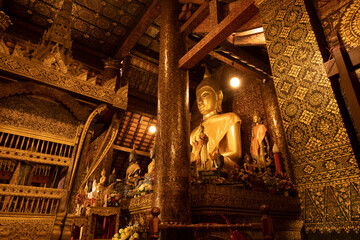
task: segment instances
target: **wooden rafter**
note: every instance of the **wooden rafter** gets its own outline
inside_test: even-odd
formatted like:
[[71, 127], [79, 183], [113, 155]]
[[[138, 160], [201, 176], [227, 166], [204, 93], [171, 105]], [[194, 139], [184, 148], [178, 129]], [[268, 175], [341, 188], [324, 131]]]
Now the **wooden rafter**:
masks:
[[255, 68], [261, 69], [263, 71], [269, 74], [271, 74], [271, 70], [270, 66], [261, 61], [243, 50], [239, 48], [234, 47], [232, 44], [226, 41], [224, 41], [220, 46], [221, 46], [221, 48], [229, 52], [230, 52], [246, 61], [249, 64], [255, 66]]
[[266, 42], [264, 33], [256, 33], [258, 34], [254, 34], [245, 36], [235, 36], [237, 35], [232, 36], [232, 35], [228, 37], [228, 42], [230, 42], [234, 44], [236, 46], [255, 46], [266, 45]]
[[191, 3], [196, 4], [201, 4], [205, 1], [207, 0], [179, 0], [180, 3], [183, 4]]
[[141, 115], [138, 121], [138, 123], [136, 127], [135, 131], [133, 135], [133, 138], [131, 140], [131, 144], [129, 145], [133, 146], [135, 143], [136, 138], [138, 134], [139, 130], [141, 126], [142, 118], [143, 118]]
[[178, 18], [179, 21], [185, 21], [191, 17], [193, 8], [193, 4], [189, 3], [191, 4], [184, 4]]
[[141, 37], [143, 34], [156, 18], [159, 16], [160, 12], [160, 7], [159, 0], [154, 0], [145, 13], [126, 39], [123, 44], [118, 51], [115, 56], [115, 58], [120, 59], [122, 59], [128, 55], [130, 51], [135, 45]]
[[218, 0], [210, 0], [209, 5], [209, 12], [210, 26], [217, 26], [217, 25], [220, 21], [220, 16], [219, 5]]
[[233, 11], [223, 20], [210, 32], [198, 43], [187, 53], [179, 60], [179, 67], [185, 70], [192, 68], [195, 65], [217, 46], [226, 39], [229, 35], [235, 31], [243, 24], [253, 17], [259, 10], [252, 1], [248, 1], [242, 4], [247, 4], [247, 5], [244, 11]]
[[[127, 152], [129, 152], [129, 153], [133, 151], [133, 149], [131, 148], [126, 147], [122, 146], [115, 145], [112, 147], [116, 150]], [[136, 152], [138, 155], [147, 156], [148, 158], [149, 154], [148, 152], [136, 149]]]
[[207, 1], [205, 1], [185, 23], [181, 26], [180, 31], [186, 35], [188, 35], [194, 29], [198, 26], [198, 24], [204, 20], [209, 14], [209, 2]]
[[153, 134], [150, 139], [150, 144], [147, 146], [146, 151], [149, 151], [151, 146], [151, 143], [154, 141], [156, 134]]
[[259, 79], [267, 79], [270, 77], [266, 74], [261, 72], [254, 69], [252, 69], [248, 66], [246, 64], [242, 63], [235, 59], [232, 59], [219, 53], [212, 51], [208, 54], [211, 56], [235, 68], [253, 76]]
[[[151, 126], [154, 119], [154, 117], [151, 117], [147, 125], [144, 133], [140, 141], [140, 144], [138, 145], [142, 146], [146, 137], [148, 134], [150, 127]], [[151, 145], [151, 142], [148, 144]]]

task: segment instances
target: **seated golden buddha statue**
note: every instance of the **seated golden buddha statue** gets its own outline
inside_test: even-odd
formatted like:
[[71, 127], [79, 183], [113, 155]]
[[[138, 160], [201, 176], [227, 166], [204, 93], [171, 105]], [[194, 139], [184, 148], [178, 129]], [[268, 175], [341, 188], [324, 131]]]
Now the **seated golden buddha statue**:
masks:
[[129, 158], [129, 165], [126, 171], [126, 182], [128, 185], [132, 185], [135, 186], [137, 181], [140, 177], [140, 170], [141, 170], [139, 165], [137, 162], [137, 154], [135, 148], [136, 148], [134, 144], [133, 151], [130, 153]]
[[222, 113], [222, 104], [223, 94], [218, 84], [211, 76], [207, 69], [206, 69], [203, 80], [196, 88], [196, 99], [199, 110], [203, 117], [201, 124], [192, 131], [190, 137], [190, 143], [192, 147], [190, 159], [192, 164], [196, 166], [197, 170], [209, 170], [217, 168], [216, 160], [219, 154], [224, 157], [223, 170], [227, 172], [232, 170], [236, 167], [238, 167], [237, 162], [241, 157], [242, 153], [241, 148], [241, 135], [240, 133], [241, 121], [238, 115], [234, 113]]

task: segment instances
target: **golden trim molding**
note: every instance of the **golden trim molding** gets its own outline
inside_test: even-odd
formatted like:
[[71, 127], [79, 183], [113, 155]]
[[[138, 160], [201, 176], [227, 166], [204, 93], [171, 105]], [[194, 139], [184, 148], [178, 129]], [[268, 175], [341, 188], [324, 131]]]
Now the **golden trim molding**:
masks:
[[41, 187], [25, 186], [21, 185], [5, 184], [0, 184], [0, 195], [12, 196], [23, 197], [31, 197], [44, 198], [61, 199], [65, 193], [65, 190], [63, 189], [45, 188]]

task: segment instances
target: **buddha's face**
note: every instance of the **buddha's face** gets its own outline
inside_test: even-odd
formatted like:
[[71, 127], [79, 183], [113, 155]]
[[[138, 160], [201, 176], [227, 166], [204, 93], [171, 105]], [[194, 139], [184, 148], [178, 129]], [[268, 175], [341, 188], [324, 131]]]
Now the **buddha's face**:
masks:
[[216, 111], [217, 107], [217, 96], [214, 90], [210, 87], [204, 87], [197, 91], [196, 97], [197, 95], [197, 105], [199, 110], [202, 115], [206, 115], [214, 111]]
[[260, 121], [260, 117], [257, 115], [256, 114], [253, 118], [253, 122], [255, 123], [259, 123]]

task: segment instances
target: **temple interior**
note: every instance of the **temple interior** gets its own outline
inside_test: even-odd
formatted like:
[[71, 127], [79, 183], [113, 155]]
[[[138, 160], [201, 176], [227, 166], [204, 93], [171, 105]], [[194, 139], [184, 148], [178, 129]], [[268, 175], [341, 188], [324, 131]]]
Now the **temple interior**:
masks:
[[97, 239], [120, 240], [150, 239], [175, 240], [248, 240], [252, 239], [301, 240], [336, 239], [347, 240], [360, 239], [360, 0], [23, 0], [0, 0], [0, 240], [88, 240]]

